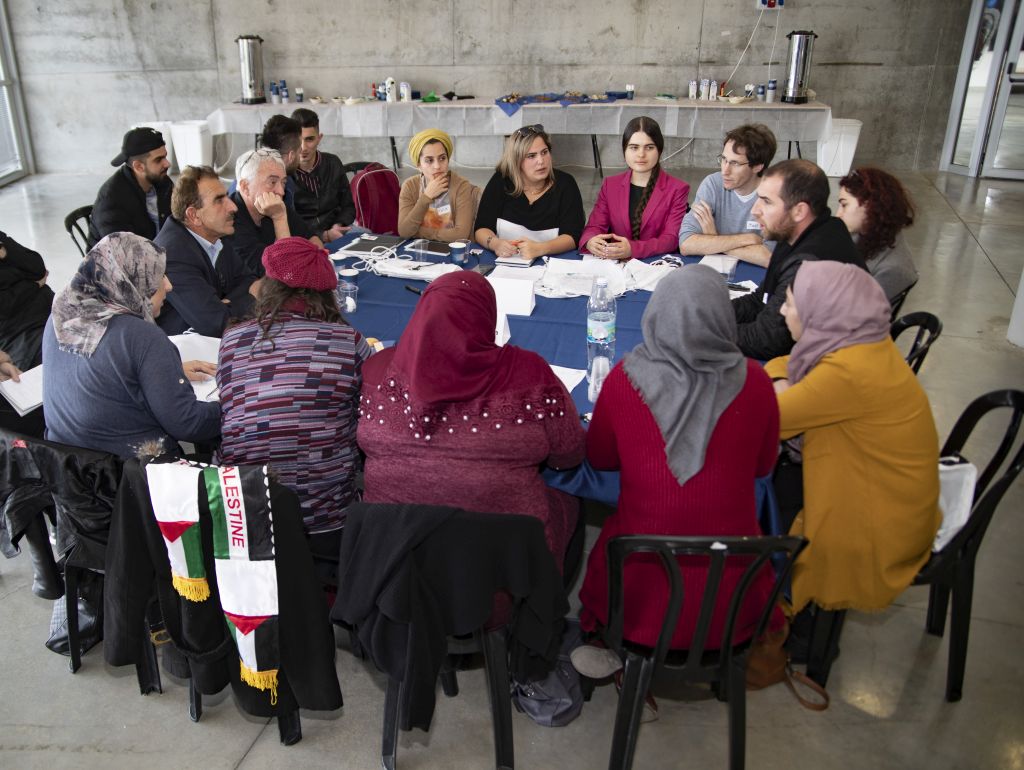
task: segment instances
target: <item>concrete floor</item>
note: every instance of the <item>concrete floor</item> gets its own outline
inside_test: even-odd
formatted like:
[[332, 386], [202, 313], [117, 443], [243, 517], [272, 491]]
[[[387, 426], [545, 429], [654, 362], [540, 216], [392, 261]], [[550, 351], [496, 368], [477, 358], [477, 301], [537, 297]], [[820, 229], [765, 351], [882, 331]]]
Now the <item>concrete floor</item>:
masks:
[[[943, 702], [948, 642], [923, 633], [927, 591], [911, 588], [887, 611], [871, 615], [851, 612], [829, 686], [833, 705], [824, 713], [805, 712], [781, 686], [748, 695], [748, 766], [763, 768], [1024, 768], [1024, 666], [1019, 650], [1024, 624], [1024, 573], [1018, 551], [1023, 531], [1024, 483], [1020, 479], [1004, 499], [983, 546], [978, 567], [964, 699], [955, 705]], [[337, 714], [303, 713], [303, 742], [287, 749], [279, 744], [275, 723], [244, 717], [226, 694], [207, 699], [202, 722], [190, 724], [186, 712], [187, 687], [165, 675], [163, 695], [139, 696], [133, 671], [107, 668], [98, 647], [87, 655], [77, 676], [68, 673], [66, 662], [43, 647], [51, 605], [31, 595], [28, 558], [0, 562], [0, 767], [278, 767], [378, 767], [384, 681], [379, 674], [340, 649], [337, 664], [346, 706]], [[992, 389], [1024, 386], [1024, 352], [1005, 341], [1006, 325], [1024, 261], [1024, 183], [970, 180], [951, 175], [901, 173], [917, 204], [918, 222], [908, 233], [922, 277], [903, 310], [930, 310], [942, 318], [945, 330], [919, 374], [931, 400], [941, 437], [970, 400]], [[55, 290], [69, 281], [79, 258], [61, 225], [66, 212], [93, 199], [101, 176], [42, 175], [0, 189], [2, 229], [44, 254]], [[460, 674], [461, 694], [454, 700], [440, 696], [432, 730], [401, 735], [398, 760], [402, 768], [485, 768], [493, 765], [489, 712], [481, 670]], [[699, 697], [679, 701], [662, 697], [660, 721], [642, 727], [635, 768], [723, 766], [727, 762], [725, 705]], [[516, 757], [521, 768], [588, 768], [606, 765], [616, 700], [613, 688], [602, 687], [577, 721], [564, 728], [545, 729], [514, 713]], [[592, 170], [574, 169], [588, 207], [600, 184]], [[1001, 427], [992, 423], [976, 443], [975, 454], [994, 446]], [[680, 173], [696, 189], [704, 170]], [[466, 171], [479, 184], [490, 175], [485, 171]]]

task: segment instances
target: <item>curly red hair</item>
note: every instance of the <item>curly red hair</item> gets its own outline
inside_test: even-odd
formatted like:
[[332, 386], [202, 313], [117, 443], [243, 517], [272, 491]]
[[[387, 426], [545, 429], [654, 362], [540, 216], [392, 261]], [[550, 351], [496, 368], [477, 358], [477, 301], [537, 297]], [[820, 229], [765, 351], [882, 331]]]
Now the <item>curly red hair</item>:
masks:
[[865, 225], [857, 243], [865, 259], [870, 259], [884, 248], [893, 248], [898, 232], [914, 223], [915, 210], [909, 195], [899, 180], [887, 172], [874, 167], [863, 167], [855, 170], [840, 180], [839, 185], [856, 198], [866, 212]]

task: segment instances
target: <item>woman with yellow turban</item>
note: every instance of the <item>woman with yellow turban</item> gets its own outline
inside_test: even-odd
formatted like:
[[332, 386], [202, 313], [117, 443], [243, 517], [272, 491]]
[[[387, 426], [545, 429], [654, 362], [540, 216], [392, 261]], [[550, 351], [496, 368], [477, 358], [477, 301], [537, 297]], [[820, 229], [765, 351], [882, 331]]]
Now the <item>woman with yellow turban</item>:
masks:
[[408, 147], [410, 157], [421, 173], [406, 180], [400, 191], [398, 232], [401, 237], [417, 237], [448, 242], [471, 239], [475, 215], [475, 202], [478, 198], [478, 189], [467, 180], [448, 169], [453, 147], [451, 136], [438, 129], [427, 129], [411, 137]]

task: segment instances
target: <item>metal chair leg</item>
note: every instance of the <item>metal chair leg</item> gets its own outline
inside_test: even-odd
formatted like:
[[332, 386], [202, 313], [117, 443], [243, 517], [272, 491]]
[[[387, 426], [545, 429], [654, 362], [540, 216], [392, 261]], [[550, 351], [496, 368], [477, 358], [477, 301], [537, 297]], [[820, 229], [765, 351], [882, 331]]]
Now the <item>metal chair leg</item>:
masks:
[[65, 595], [69, 652], [70, 657], [69, 666], [71, 673], [76, 673], [81, 665], [81, 650], [78, 619], [78, 607], [79, 571], [68, 563], [65, 567]]
[[398, 152], [394, 137], [390, 136], [389, 137], [392, 157], [394, 170], [397, 173], [402, 166], [399, 152]]
[[496, 767], [500, 770], [511, 770], [514, 766], [514, 745], [512, 727], [511, 702], [509, 685], [510, 679], [508, 669], [505, 629], [501, 628], [485, 633], [481, 629], [477, 634], [484, 656], [485, 669], [487, 677], [489, 698], [491, 703], [492, 721], [494, 736]]
[[596, 134], [591, 134], [592, 146], [595, 167], [598, 171], [600, 176], [603, 178], [603, 167], [598, 143]]
[[625, 666], [616, 714], [609, 764], [609, 770], [628, 770], [632, 767], [641, 721], [645, 698], [653, 677], [654, 661], [628, 651]]
[[396, 680], [389, 678], [385, 698], [382, 737], [382, 765], [385, 770], [396, 770], [396, 756], [398, 737], [399, 709], [401, 689], [401, 683]]

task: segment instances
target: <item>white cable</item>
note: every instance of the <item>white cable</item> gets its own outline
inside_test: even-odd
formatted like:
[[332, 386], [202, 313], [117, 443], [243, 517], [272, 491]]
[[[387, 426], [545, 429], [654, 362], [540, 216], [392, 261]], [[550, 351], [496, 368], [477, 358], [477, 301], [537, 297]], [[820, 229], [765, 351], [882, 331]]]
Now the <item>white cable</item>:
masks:
[[765, 9], [766, 8], [762, 5], [757, 21], [748, 41], [740, 56], [738, 61], [732, 72], [725, 82], [727, 84], [731, 83], [733, 76], [738, 69], [758, 28]]
[[692, 138], [678, 149], [675, 151], [664, 157], [659, 159], [659, 162], [663, 162], [670, 159], [688, 147], [693, 143], [694, 139]]
[[773, 36], [773, 41], [770, 55], [768, 61], [768, 80], [770, 80], [772, 62], [774, 55], [774, 51], [776, 47], [777, 34], [779, 26], [781, 26], [781, 13], [784, 5], [778, 5], [777, 7], [776, 24]]

